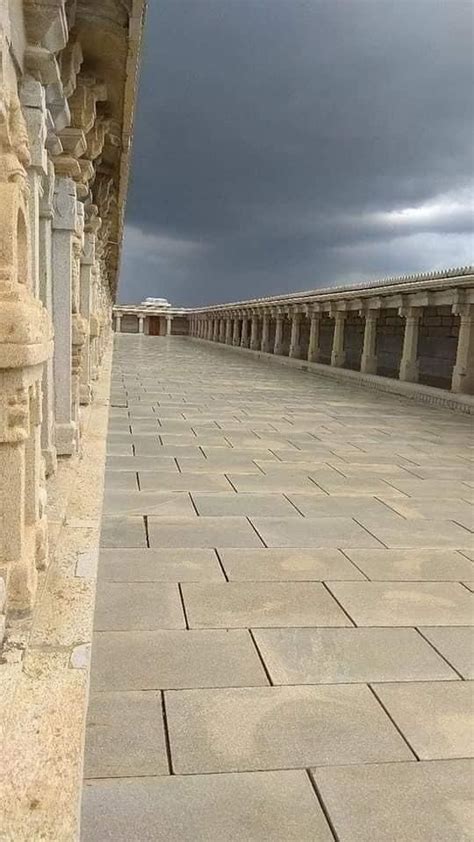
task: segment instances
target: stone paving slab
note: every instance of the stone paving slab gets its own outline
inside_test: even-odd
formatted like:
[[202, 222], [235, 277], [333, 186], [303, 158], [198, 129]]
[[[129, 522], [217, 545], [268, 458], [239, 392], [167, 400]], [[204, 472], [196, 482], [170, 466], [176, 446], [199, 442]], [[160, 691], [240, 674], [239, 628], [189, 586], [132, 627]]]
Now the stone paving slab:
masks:
[[96, 633], [95, 637], [92, 667], [91, 684], [93, 691], [142, 690], [266, 685], [268, 681], [255, 648], [247, 630], [222, 630], [176, 631], [172, 630], [109, 632]]
[[473, 564], [456, 550], [420, 549], [399, 550], [387, 549], [378, 550], [374, 549], [361, 550], [350, 549], [345, 553], [370, 580], [415, 581], [447, 581], [458, 582], [474, 573]]
[[306, 684], [357, 683], [433, 680], [441, 681], [458, 679], [458, 675], [432, 648], [415, 629], [399, 628], [291, 628], [287, 629], [257, 629], [253, 633], [261, 655], [274, 684]]
[[150, 515], [164, 517], [189, 517], [197, 514], [188, 493], [177, 491], [164, 492], [152, 491], [139, 491], [107, 490], [104, 497], [104, 514], [109, 515], [131, 517], [137, 515]]
[[146, 692], [114, 692], [116, 693], [95, 694], [90, 698], [86, 729], [85, 778], [98, 778], [169, 774], [169, 770], [162, 714], [161, 694]]
[[99, 631], [112, 630], [129, 630], [185, 627], [185, 623], [178, 586], [172, 583], [134, 582], [119, 582], [99, 581], [97, 586], [94, 628]]
[[177, 549], [159, 550], [130, 548], [128, 549], [102, 549], [99, 560], [98, 575], [99, 580], [114, 582], [169, 582], [204, 581], [213, 580], [222, 581], [224, 576], [215, 551], [208, 549], [191, 549], [187, 550]]
[[421, 633], [451, 665], [461, 674], [464, 679], [474, 679], [474, 627], [464, 627], [421, 627]]
[[136, 516], [134, 517], [103, 517], [102, 520], [100, 540], [100, 546], [106, 548], [143, 547], [147, 547], [147, 539], [144, 520], [143, 517]]
[[302, 768], [317, 765], [409, 760], [414, 756], [368, 688], [362, 685], [311, 686], [179, 691], [165, 692], [165, 698], [173, 767], [176, 774], [186, 774], [239, 771], [285, 768]]
[[340, 842], [367, 842], [371, 840], [406, 842], [468, 842], [473, 838], [474, 811], [472, 797], [472, 781], [474, 777], [474, 762], [467, 760], [454, 760], [413, 763], [395, 763], [324, 768], [315, 768], [313, 774], [318, 790], [327, 809]]
[[239, 549], [219, 549], [219, 556], [229, 581], [299, 581], [350, 580], [364, 579], [364, 575], [341, 551], [333, 549], [317, 550], [288, 548], [284, 549], [263, 548], [251, 550]]
[[474, 683], [469, 681], [449, 682], [438, 681], [421, 683], [374, 685], [374, 690], [393, 720], [401, 730], [417, 756], [423, 760], [455, 758], [474, 758], [474, 730], [472, 726], [472, 714], [474, 698]]
[[223, 627], [227, 628], [281, 626], [346, 626], [352, 623], [320, 582], [254, 582], [204, 583], [186, 583], [181, 587], [189, 625], [192, 628], [208, 628]]
[[264, 516], [301, 517], [301, 515], [288, 499], [281, 494], [260, 494], [223, 492], [218, 494], [193, 492], [192, 499], [199, 516], [243, 516], [247, 517]]
[[276, 842], [283, 839], [287, 842], [332, 842], [333, 837], [307, 775], [301, 771], [245, 772], [237, 775], [216, 775], [176, 776], [169, 778], [140, 778], [127, 780], [86, 782], [83, 799], [82, 842], [130, 842], [134, 840], [152, 840], [156, 842], [242, 842]]
[[472, 595], [458, 583], [432, 582], [392, 582], [388, 583], [370, 582], [362, 583], [350, 582], [329, 582], [327, 587], [358, 626], [378, 626], [461, 625], [472, 624], [474, 604]]
[[181, 491], [194, 492], [230, 492], [234, 489], [224, 473], [208, 474], [199, 472], [194, 474], [188, 471], [180, 473], [164, 471], [153, 473], [149, 471], [139, 472], [139, 478], [140, 488], [142, 491], [154, 491], [163, 490], [177, 492]]
[[169, 518], [159, 518], [149, 517], [148, 524], [150, 546], [158, 548], [184, 548], [189, 547], [204, 548], [227, 547], [256, 547], [264, 545], [249, 521], [243, 517]]
[[267, 518], [252, 517], [251, 521], [265, 545], [269, 547], [336, 548], [380, 547], [380, 542], [364, 528], [350, 518], [338, 517], [330, 518], [326, 517], [297, 519], [266, 517]]

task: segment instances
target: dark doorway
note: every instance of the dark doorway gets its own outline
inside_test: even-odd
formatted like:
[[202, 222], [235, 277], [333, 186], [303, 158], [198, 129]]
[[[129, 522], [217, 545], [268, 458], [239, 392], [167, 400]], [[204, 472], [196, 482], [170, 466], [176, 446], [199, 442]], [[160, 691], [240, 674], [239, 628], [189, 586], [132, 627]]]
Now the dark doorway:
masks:
[[149, 335], [158, 336], [164, 335], [164, 331], [162, 325], [163, 320], [158, 316], [149, 316]]

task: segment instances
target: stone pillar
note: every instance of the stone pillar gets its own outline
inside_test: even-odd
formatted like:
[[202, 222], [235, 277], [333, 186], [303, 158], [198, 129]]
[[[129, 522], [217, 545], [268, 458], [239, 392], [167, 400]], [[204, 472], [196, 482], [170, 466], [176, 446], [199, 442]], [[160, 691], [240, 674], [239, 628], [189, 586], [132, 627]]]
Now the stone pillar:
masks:
[[122, 314], [117, 313], [115, 316], [115, 329], [117, 333], [121, 333], [121, 326]]
[[345, 311], [337, 311], [333, 314], [334, 320], [334, 332], [331, 359], [331, 365], [337, 367], [342, 367], [345, 361], [344, 344], [344, 328], [346, 313]]
[[77, 422], [73, 416], [72, 336], [73, 332], [72, 317], [72, 277], [75, 258], [73, 254], [73, 236], [78, 230], [75, 185], [71, 178], [60, 177], [55, 180], [52, 254], [53, 294], [54, 351], [55, 428], [56, 446], [59, 455], [72, 455], [77, 448], [78, 438]]
[[84, 320], [86, 328], [86, 336], [82, 351], [80, 378], [80, 403], [84, 405], [91, 403], [93, 397], [92, 382], [92, 347], [90, 333], [90, 321], [92, 313], [92, 299], [95, 265], [95, 235], [87, 232], [84, 237], [84, 249], [81, 256], [80, 281], [80, 313]]
[[453, 313], [460, 316], [460, 326], [458, 340], [456, 362], [453, 369], [452, 380], [452, 391], [457, 393], [474, 394], [474, 305], [453, 305]]
[[242, 324], [241, 337], [240, 346], [244, 348], [248, 348], [249, 340], [248, 332], [249, 320], [247, 316], [242, 317]]
[[228, 317], [226, 321], [225, 342], [226, 344], [231, 345], [232, 343], [232, 318]]
[[237, 315], [233, 320], [233, 327], [232, 342], [233, 346], [238, 346], [240, 343], [240, 320]]
[[[48, 175], [43, 178], [42, 193], [40, 201], [39, 236], [39, 297], [48, 313], [53, 313], [52, 266], [52, 229], [53, 207], [54, 171], [51, 161], [48, 166]], [[45, 466], [46, 477], [55, 473], [57, 465], [55, 438], [54, 407], [54, 382], [53, 359], [52, 354], [44, 365], [42, 388], [43, 396], [41, 438], [41, 443]]]
[[263, 315], [262, 324], [262, 330], [261, 343], [260, 347], [262, 352], [266, 353], [270, 352], [269, 338], [270, 330], [270, 316], [266, 311]]
[[144, 316], [139, 316], [138, 319], [138, 332], [139, 334], [143, 334], [144, 332]]
[[376, 339], [377, 329], [378, 310], [372, 309], [368, 309], [365, 313], [365, 324], [363, 346], [362, 354], [361, 358], [360, 371], [364, 373], [375, 374], [377, 370]]
[[260, 346], [259, 333], [259, 319], [258, 315], [253, 314], [251, 318], [250, 350], [259, 350]]
[[41, 387], [44, 363], [52, 353], [52, 329], [48, 313], [32, 291], [27, 179], [24, 167], [29, 164], [27, 134], [17, 97], [2, 90], [2, 131], [0, 143], [0, 565], [5, 571], [8, 610], [10, 614], [25, 614], [31, 610], [35, 598], [38, 568], [44, 567], [47, 555], [47, 531], [41, 448]]
[[219, 320], [216, 318], [214, 318], [213, 323], [212, 339], [215, 343], [219, 341]]
[[312, 311], [310, 314], [310, 328], [308, 349], [307, 358], [309, 362], [316, 362], [319, 360], [320, 348], [320, 329], [321, 313]]
[[219, 327], [218, 340], [220, 343], [224, 343], [225, 339], [225, 322], [224, 318], [220, 318], [219, 323]]
[[400, 316], [405, 316], [405, 328], [402, 355], [400, 364], [399, 379], [405, 381], [414, 382], [418, 382], [418, 343], [419, 323], [422, 313], [422, 309], [413, 307], [402, 307], [399, 311]]
[[301, 352], [300, 345], [301, 316], [300, 312], [293, 312], [292, 316], [291, 327], [291, 336], [290, 343], [289, 356], [297, 358], [300, 357]]
[[277, 314], [275, 318], [275, 326], [274, 349], [274, 355], [281, 355], [283, 352], [283, 328], [284, 316], [281, 314]]
[[170, 336], [172, 332], [172, 323], [173, 317], [171, 316], [166, 316], [166, 336]]

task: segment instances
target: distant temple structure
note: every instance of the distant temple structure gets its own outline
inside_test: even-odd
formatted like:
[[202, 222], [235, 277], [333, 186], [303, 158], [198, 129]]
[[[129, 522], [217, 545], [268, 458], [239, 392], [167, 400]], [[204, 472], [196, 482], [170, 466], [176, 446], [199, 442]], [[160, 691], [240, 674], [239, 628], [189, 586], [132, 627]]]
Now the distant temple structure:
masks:
[[136, 333], [159, 336], [174, 335], [187, 335], [189, 331], [188, 322], [189, 308], [173, 307], [167, 299], [161, 298], [148, 297], [138, 305], [116, 305], [113, 309], [115, 331], [119, 333]]

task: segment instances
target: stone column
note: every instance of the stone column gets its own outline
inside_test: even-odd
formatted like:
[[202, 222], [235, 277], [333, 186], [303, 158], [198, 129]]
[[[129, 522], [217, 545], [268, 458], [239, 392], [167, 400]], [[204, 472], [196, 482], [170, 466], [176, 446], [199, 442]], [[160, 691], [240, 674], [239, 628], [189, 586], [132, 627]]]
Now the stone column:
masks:
[[[54, 173], [53, 165], [49, 161], [48, 168], [48, 175], [43, 178], [43, 187], [40, 202], [39, 235], [39, 296], [48, 313], [53, 313], [52, 266], [52, 229], [53, 207]], [[54, 407], [54, 382], [53, 359], [52, 354], [44, 366], [42, 389], [43, 395], [41, 441], [46, 477], [55, 473], [57, 465], [55, 438]]]
[[139, 316], [138, 319], [138, 332], [139, 334], [143, 334], [144, 332], [144, 316]]
[[240, 335], [239, 337], [240, 332], [239, 327], [240, 329], [240, 320], [237, 315], [233, 320], [233, 327], [232, 342], [233, 346], [238, 346], [240, 343]]
[[78, 230], [78, 223], [76, 203], [76, 188], [71, 178], [59, 177], [55, 180], [52, 254], [53, 294], [54, 354], [55, 427], [56, 447], [59, 455], [72, 455], [77, 448], [78, 438], [77, 424], [73, 415], [72, 335], [73, 331], [72, 318], [72, 286], [73, 266], [75, 259], [73, 255], [73, 236]]
[[247, 348], [249, 343], [248, 328], [249, 324], [249, 320], [247, 316], [243, 316], [242, 321], [242, 325], [241, 336], [240, 347]]
[[215, 317], [213, 321], [212, 341], [217, 342], [219, 341], [219, 320]]
[[368, 309], [365, 313], [365, 324], [363, 346], [362, 354], [361, 358], [360, 371], [364, 373], [375, 374], [377, 370], [376, 339], [377, 331], [377, 322], [379, 311], [374, 309]]
[[117, 313], [115, 316], [115, 329], [117, 333], [121, 333], [121, 326], [122, 314]]
[[337, 311], [333, 314], [334, 320], [334, 332], [331, 359], [331, 365], [337, 367], [342, 367], [345, 359], [344, 346], [344, 328], [346, 313], [345, 311]]
[[166, 336], [170, 336], [172, 332], [172, 323], [173, 317], [171, 316], [166, 316]]
[[460, 316], [460, 326], [458, 340], [456, 362], [453, 369], [452, 380], [452, 391], [457, 393], [474, 394], [474, 305], [453, 305], [453, 313]]
[[320, 351], [320, 328], [321, 316], [320, 312], [311, 311], [310, 316], [310, 328], [308, 349], [307, 358], [309, 362], [318, 362]]
[[293, 312], [292, 316], [291, 329], [290, 347], [289, 352], [289, 356], [297, 358], [300, 357], [301, 350], [300, 349], [300, 340], [301, 318], [301, 314], [298, 312]]
[[92, 350], [90, 334], [90, 320], [92, 313], [92, 298], [95, 264], [95, 235], [87, 232], [84, 237], [84, 249], [81, 256], [80, 295], [80, 312], [85, 322], [86, 328], [86, 338], [82, 350], [82, 354], [80, 378], [80, 403], [84, 405], [91, 403], [93, 397], [92, 382]]
[[52, 355], [52, 328], [48, 313], [32, 290], [30, 254], [30, 231], [27, 201], [28, 191], [24, 166], [29, 163], [26, 129], [17, 97], [13, 95], [3, 100], [2, 123], [3, 130], [0, 143], [0, 565], [5, 571], [8, 613], [22, 615], [30, 611], [34, 602], [37, 583], [37, 569], [45, 566], [47, 554], [47, 530], [41, 448], [41, 386], [44, 362]]
[[281, 314], [277, 314], [275, 318], [275, 326], [274, 349], [274, 355], [281, 355], [283, 352], [283, 330], [284, 316]]
[[228, 345], [232, 345], [232, 318], [228, 317], [226, 321], [225, 343]]
[[219, 327], [218, 340], [220, 343], [224, 343], [225, 339], [225, 320], [224, 318], [220, 318], [219, 323]]
[[259, 336], [259, 319], [258, 315], [254, 314], [251, 318], [250, 350], [259, 350], [260, 345]]
[[262, 322], [262, 330], [261, 343], [260, 347], [262, 352], [266, 353], [270, 352], [269, 338], [270, 326], [270, 315], [266, 312], [264, 312]]
[[417, 354], [418, 344], [419, 323], [422, 313], [422, 309], [414, 307], [401, 307], [398, 314], [405, 317], [405, 328], [402, 355], [400, 364], [399, 379], [404, 381], [413, 382], [418, 382], [418, 352]]

